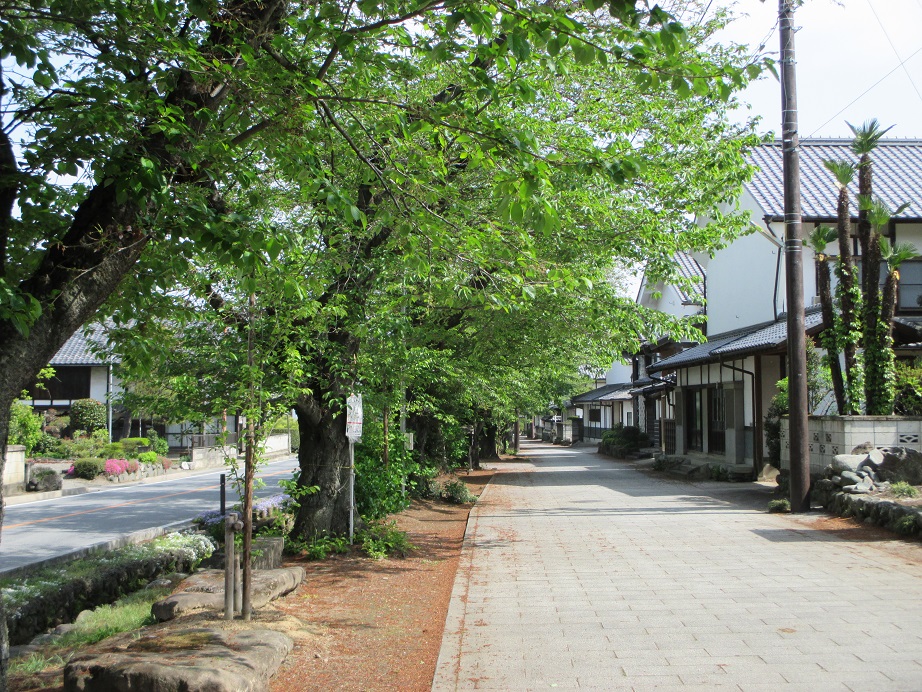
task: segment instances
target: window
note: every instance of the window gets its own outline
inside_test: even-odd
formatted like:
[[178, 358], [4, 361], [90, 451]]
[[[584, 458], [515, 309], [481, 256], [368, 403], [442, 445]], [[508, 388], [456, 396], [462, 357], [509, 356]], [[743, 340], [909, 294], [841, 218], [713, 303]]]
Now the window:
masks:
[[601, 408], [590, 408], [588, 412], [588, 419], [590, 423], [601, 423]]
[[685, 396], [686, 439], [687, 449], [690, 451], [703, 451], [704, 410], [703, 409], [703, 389], [692, 389], [686, 391]]
[[922, 260], [905, 261], [900, 267], [900, 278], [898, 290], [897, 309], [909, 311], [922, 311]]
[[53, 378], [45, 381], [42, 386], [34, 385], [30, 388], [30, 395], [33, 399], [70, 400], [88, 398], [90, 393], [90, 367], [57, 367]]
[[633, 424], [633, 412], [629, 411], [626, 414], [626, 425], [628, 426], [632, 426]]

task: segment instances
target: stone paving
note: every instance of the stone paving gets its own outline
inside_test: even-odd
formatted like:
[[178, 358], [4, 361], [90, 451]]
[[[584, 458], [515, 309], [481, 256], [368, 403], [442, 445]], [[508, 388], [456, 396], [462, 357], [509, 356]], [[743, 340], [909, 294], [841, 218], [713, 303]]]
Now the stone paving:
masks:
[[686, 689], [922, 690], [922, 546], [901, 541], [846, 540], [815, 528], [816, 519], [777, 515], [722, 500], [697, 485], [654, 477], [595, 453], [593, 448], [567, 449], [529, 442], [524, 450], [535, 463], [505, 464], [472, 511], [432, 689]]

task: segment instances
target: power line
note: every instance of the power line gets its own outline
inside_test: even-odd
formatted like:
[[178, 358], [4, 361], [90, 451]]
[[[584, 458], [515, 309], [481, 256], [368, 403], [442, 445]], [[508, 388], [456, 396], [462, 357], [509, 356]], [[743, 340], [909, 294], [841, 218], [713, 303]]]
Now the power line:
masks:
[[815, 131], [808, 136], [811, 137], [817, 132], [831, 122], [864, 96], [877, 86], [916, 55], [922, 51], [922, 47], [920, 47], [896, 66], [884, 75], [876, 82], [869, 87], [840, 110], [825, 122], [814, 130]]
[[[884, 25], [873, 6], [870, 0], [865, 0], [875, 17], [898, 60], [902, 60], [895, 45], [889, 35]], [[920, 99], [922, 102], [922, 95], [905, 65], [905, 61], [900, 63], [909, 80]]]

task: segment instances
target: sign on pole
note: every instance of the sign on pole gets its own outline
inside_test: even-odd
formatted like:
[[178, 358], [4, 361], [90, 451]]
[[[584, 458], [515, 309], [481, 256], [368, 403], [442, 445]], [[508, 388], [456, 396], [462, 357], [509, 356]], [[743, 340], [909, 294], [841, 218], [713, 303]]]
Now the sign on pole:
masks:
[[363, 414], [363, 407], [361, 395], [350, 395], [347, 400], [346, 436], [354, 443], [360, 439], [362, 434]]

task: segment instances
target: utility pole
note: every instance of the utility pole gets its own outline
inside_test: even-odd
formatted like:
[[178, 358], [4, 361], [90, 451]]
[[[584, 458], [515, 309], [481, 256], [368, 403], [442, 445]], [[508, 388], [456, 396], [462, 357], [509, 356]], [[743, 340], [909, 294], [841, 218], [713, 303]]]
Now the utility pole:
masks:
[[779, 8], [782, 102], [782, 136], [785, 230], [785, 239], [789, 392], [790, 499], [792, 512], [806, 512], [810, 510], [809, 488], [810, 484], [807, 415], [808, 409], [806, 362], [803, 271], [802, 266], [802, 238], [799, 153], [794, 42], [794, 8], [799, 0], [779, 0]]

